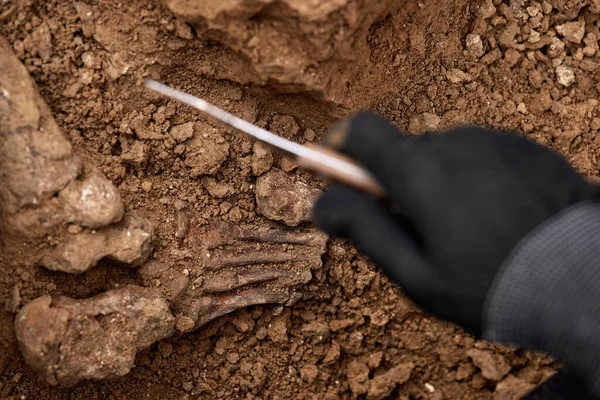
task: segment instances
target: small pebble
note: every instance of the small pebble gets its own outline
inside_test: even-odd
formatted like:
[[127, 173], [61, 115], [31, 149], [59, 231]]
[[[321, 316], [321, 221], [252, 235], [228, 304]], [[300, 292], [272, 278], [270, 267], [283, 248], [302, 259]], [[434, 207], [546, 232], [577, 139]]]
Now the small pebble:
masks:
[[575, 75], [573, 69], [567, 66], [561, 65], [556, 68], [556, 73], [558, 82], [562, 85], [566, 87], [567, 87], [573, 84], [575, 80]]

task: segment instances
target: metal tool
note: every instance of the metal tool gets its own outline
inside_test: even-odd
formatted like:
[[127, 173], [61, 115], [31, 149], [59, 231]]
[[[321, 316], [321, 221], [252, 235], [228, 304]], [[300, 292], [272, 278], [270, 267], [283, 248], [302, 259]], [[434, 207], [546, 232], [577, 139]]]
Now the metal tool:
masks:
[[170, 97], [202, 111], [223, 122], [293, 157], [299, 166], [330, 179], [367, 192], [379, 197], [385, 197], [385, 190], [369, 172], [351, 159], [329, 148], [315, 145], [307, 146], [285, 139], [235, 116], [201, 99], [148, 78], [144, 83], [146, 87], [164, 95]]

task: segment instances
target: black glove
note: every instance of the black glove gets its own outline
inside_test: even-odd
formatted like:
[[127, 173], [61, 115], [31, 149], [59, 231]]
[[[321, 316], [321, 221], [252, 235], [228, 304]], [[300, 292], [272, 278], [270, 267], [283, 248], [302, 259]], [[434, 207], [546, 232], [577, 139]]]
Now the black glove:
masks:
[[330, 144], [365, 165], [387, 189], [393, 208], [366, 194], [341, 185], [333, 185], [319, 199], [313, 212], [316, 224], [332, 236], [348, 238], [390, 276], [418, 306], [436, 316], [459, 324], [478, 335], [482, 332], [484, 302], [496, 273], [511, 251], [530, 231], [565, 208], [595, 196], [599, 190], [579, 176], [561, 157], [550, 150], [514, 134], [476, 127], [463, 127], [444, 133], [406, 137], [388, 121], [374, 114], [362, 112], [344, 122], [345, 128], [341, 137], [339, 128]]
[[522, 400], [570, 400], [574, 399], [581, 400], [598, 400], [598, 397], [591, 393], [586, 386], [587, 382], [576, 375], [570, 374], [564, 371], [559, 371], [549, 378], [522, 398]]

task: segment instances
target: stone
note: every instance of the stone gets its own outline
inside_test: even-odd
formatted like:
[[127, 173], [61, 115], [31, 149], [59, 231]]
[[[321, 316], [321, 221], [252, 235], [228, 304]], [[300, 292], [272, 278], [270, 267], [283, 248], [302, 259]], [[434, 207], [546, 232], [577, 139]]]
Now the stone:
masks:
[[263, 143], [257, 142], [253, 144], [253, 150], [251, 162], [253, 175], [259, 176], [270, 170], [273, 164], [273, 155], [271, 149]]
[[485, 54], [482, 40], [480, 35], [472, 34], [468, 34], [466, 40], [466, 48], [472, 55], [476, 57], [480, 57]]
[[85, 51], [81, 56], [81, 58], [86, 68], [95, 69], [100, 69], [102, 65], [102, 58], [90, 51]]
[[460, 83], [470, 79], [470, 75], [457, 68], [452, 68], [446, 72], [446, 76], [449, 81], [453, 83]]
[[149, 158], [149, 146], [144, 143], [140, 141], [135, 141], [126, 151], [121, 154], [121, 159], [125, 162], [135, 167], [140, 168], [145, 166]]
[[556, 68], [556, 72], [557, 78], [558, 83], [566, 87], [568, 87], [574, 83], [575, 79], [575, 75], [573, 69], [567, 66], [561, 65]]
[[305, 183], [299, 181], [295, 182], [292, 176], [287, 174], [281, 170], [274, 168], [269, 172], [259, 177], [256, 182], [255, 192], [257, 205], [257, 211], [264, 216], [275, 221], [281, 221], [287, 225], [292, 226], [296, 226], [303, 222], [307, 222], [311, 220], [312, 210], [313, 205], [320, 191], [311, 187]]
[[509, 373], [511, 369], [510, 365], [502, 355], [493, 353], [492, 351], [473, 348], [466, 353], [472, 359], [474, 364], [481, 369], [483, 376], [488, 379], [496, 381], [499, 381]]
[[572, 22], [567, 22], [564, 24], [555, 26], [557, 32], [561, 35], [567, 40], [571, 42], [579, 44], [584, 37], [585, 33], [585, 21], [583, 20]]
[[584, 56], [591, 57], [595, 55], [599, 49], [598, 39], [594, 33], [590, 31], [583, 40], [586, 45], [583, 50]]
[[548, 50], [548, 56], [552, 58], [554, 58], [559, 57], [564, 50], [565, 48], [565, 44], [560, 39], [556, 37], [552, 37], [551, 40]]
[[410, 133], [415, 133], [436, 131], [441, 123], [441, 118], [434, 114], [426, 112], [421, 114], [412, 116], [409, 121], [409, 127], [408, 129]]
[[522, 379], [518, 378], [511, 374], [509, 374], [506, 378], [497, 384], [495, 390], [493, 394], [493, 400], [506, 400], [521, 399], [536, 386]]
[[496, 8], [493, 4], [492, 0], [484, 0], [481, 4], [480, 6], [475, 9], [475, 15], [480, 18], [487, 19], [495, 15], [496, 13]]
[[395, 388], [399, 385], [408, 381], [415, 366], [412, 362], [408, 362], [397, 365], [386, 372], [371, 379], [367, 395], [367, 400], [382, 400], [389, 397]]
[[530, 33], [528, 40], [529, 43], [539, 43], [541, 39], [540, 33], [534, 30], [533, 29]]
[[548, 0], [544, 0], [542, 3], [542, 10], [544, 13], [545, 14], [550, 14], [552, 11], [554, 7], [553, 6]]

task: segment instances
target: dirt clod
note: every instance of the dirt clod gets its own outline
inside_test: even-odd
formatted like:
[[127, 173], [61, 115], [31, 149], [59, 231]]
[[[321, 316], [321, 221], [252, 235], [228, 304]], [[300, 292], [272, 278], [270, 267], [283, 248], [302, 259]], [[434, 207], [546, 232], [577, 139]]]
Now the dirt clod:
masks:
[[471, 357], [475, 365], [480, 368], [484, 377], [495, 381], [499, 381], [511, 370], [511, 366], [508, 364], [503, 356], [494, 354], [493, 352], [486, 350], [472, 349], [467, 352], [467, 356]]
[[229, 145], [223, 137], [218, 133], [216, 129], [205, 123], [194, 123], [193, 128], [194, 133], [192, 138], [186, 141], [186, 165], [190, 167], [193, 175], [211, 175], [216, 173], [229, 154]]
[[567, 22], [562, 25], [557, 25], [556, 28], [557, 32], [561, 35], [567, 40], [571, 42], [579, 44], [584, 37], [585, 33], [585, 21], [583, 20], [573, 22]]
[[496, 389], [494, 393], [493, 400], [513, 400], [522, 398], [536, 386], [524, 380], [518, 378], [511, 374], [509, 374], [500, 382], [496, 385]]
[[258, 142], [253, 145], [252, 166], [252, 170], [254, 175], [258, 176], [270, 170], [273, 164], [273, 155], [271, 150], [265, 145]]
[[255, 191], [258, 211], [267, 218], [278, 221], [281, 221], [290, 226], [296, 226], [301, 223], [309, 221], [311, 217], [312, 207], [319, 193], [319, 191], [300, 181], [295, 182], [293, 178], [281, 170], [277, 169], [273, 170], [257, 179]]
[[396, 386], [405, 383], [409, 378], [415, 366], [413, 363], [403, 363], [405, 364], [400, 364], [394, 367], [382, 374], [377, 376], [370, 380], [370, 385], [368, 390], [367, 399], [374, 400], [381, 400], [388, 397], [392, 392]]
[[316, 365], [309, 364], [301, 368], [300, 371], [301, 378], [308, 383], [311, 383], [318, 377], [319, 371]]
[[369, 389], [369, 369], [367, 365], [363, 363], [357, 361], [353, 361], [348, 365], [346, 373], [349, 383], [351, 391], [356, 395], [366, 394]]

